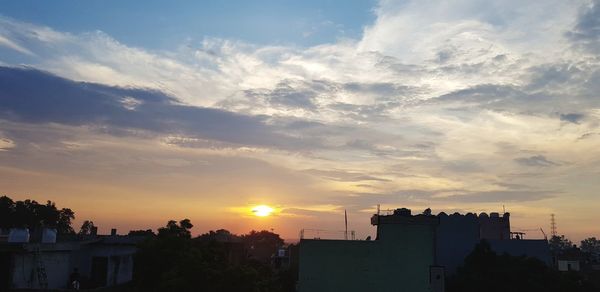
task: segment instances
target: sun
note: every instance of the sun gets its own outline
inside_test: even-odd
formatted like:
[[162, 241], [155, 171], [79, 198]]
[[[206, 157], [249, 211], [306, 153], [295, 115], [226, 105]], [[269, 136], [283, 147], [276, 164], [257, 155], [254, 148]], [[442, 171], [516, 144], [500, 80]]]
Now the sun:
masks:
[[255, 215], [261, 217], [265, 217], [271, 215], [271, 214], [274, 210], [274, 209], [266, 205], [260, 205], [253, 208], [252, 211], [254, 214]]

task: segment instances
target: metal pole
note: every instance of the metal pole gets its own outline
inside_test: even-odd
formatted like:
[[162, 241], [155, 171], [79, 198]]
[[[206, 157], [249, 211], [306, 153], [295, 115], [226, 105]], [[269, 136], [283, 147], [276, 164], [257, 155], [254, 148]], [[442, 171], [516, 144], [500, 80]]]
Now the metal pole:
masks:
[[348, 225], [347, 216], [347, 212], [345, 209], [344, 213], [345, 211], [345, 240], [348, 240]]

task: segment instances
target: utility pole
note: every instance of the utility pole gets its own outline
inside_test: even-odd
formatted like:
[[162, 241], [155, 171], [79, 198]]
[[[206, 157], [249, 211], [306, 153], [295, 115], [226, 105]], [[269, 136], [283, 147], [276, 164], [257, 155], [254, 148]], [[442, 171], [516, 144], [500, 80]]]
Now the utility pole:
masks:
[[345, 209], [345, 231], [344, 236], [345, 234], [345, 240], [348, 240], [348, 223], [347, 216], [347, 212]]

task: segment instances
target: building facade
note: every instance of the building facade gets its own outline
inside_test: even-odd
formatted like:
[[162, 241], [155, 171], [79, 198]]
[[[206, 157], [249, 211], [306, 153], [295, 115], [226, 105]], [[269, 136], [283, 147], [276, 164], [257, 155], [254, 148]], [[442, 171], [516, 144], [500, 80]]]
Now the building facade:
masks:
[[378, 237], [374, 241], [302, 239], [300, 245], [298, 291], [405, 291], [409, 292], [443, 291], [443, 274], [439, 274], [440, 268], [435, 263], [435, 245], [436, 227], [439, 223], [437, 217], [420, 215], [412, 216], [409, 209], [386, 216], [374, 215], [372, 219], [372, 224], [377, 226]]
[[82, 287], [89, 288], [113, 286], [131, 282], [133, 274], [133, 256], [137, 250], [136, 244], [139, 239], [123, 236], [101, 236], [75, 237], [51, 243], [31, 242], [20, 243], [8, 242], [0, 242], [0, 270], [4, 272], [0, 280], [0, 291], [27, 289], [68, 289], [74, 274], [76, 275]]

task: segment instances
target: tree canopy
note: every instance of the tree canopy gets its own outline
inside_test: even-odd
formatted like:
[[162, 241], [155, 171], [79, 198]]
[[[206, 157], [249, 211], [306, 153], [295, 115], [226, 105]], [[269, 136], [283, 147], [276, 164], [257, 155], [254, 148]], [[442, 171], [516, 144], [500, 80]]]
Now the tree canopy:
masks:
[[67, 208], [58, 209], [54, 202], [49, 201], [45, 204], [40, 204], [34, 200], [14, 201], [10, 198], [6, 196], [0, 196], [0, 228], [28, 228], [31, 230], [41, 227], [45, 227], [56, 228], [59, 234], [70, 234], [74, 233], [71, 223], [75, 217], [75, 213], [71, 209]]
[[174, 220], [168, 221], [166, 225], [158, 229], [158, 235], [149, 237], [140, 246], [139, 252], [136, 256], [136, 268], [134, 273], [135, 289], [139, 291], [254, 291], [289, 291], [286, 287], [293, 287], [294, 278], [273, 270], [269, 263], [258, 261], [248, 257], [245, 247], [252, 244], [258, 247], [270, 247], [276, 244], [283, 244], [283, 240], [276, 234], [266, 231], [253, 231], [248, 234], [240, 236], [223, 229], [208, 232], [195, 238], [191, 238], [190, 231], [193, 225], [189, 220], [185, 219], [178, 222]]
[[481, 291], [496, 292], [504, 291], [523, 292], [557, 292], [568, 291], [572, 292], [585, 291], [595, 291], [580, 276], [574, 273], [561, 273], [549, 267], [544, 263], [534, 258], [510, 256], [506, 254], [499, 255], [495, 253], [487, 242], [482, 241], [466, 259], [463, 266], [459, 268], [455, 276], [448, 279], [447, 292], [477, 292]]
[[562, 251], [573, 248], [573, 243], [563, 235], [559, 236], [552, 236], [548, 243], [549, 243], [550, 250], [556, 253]]
[[594, 237], [590, 237], [581, 241], [581, 243], [580, 247], [582, 251], [588, 254], [589, 254], [590, 258], [593, 262], [600, 262], [600, 240], [599, 240]]

